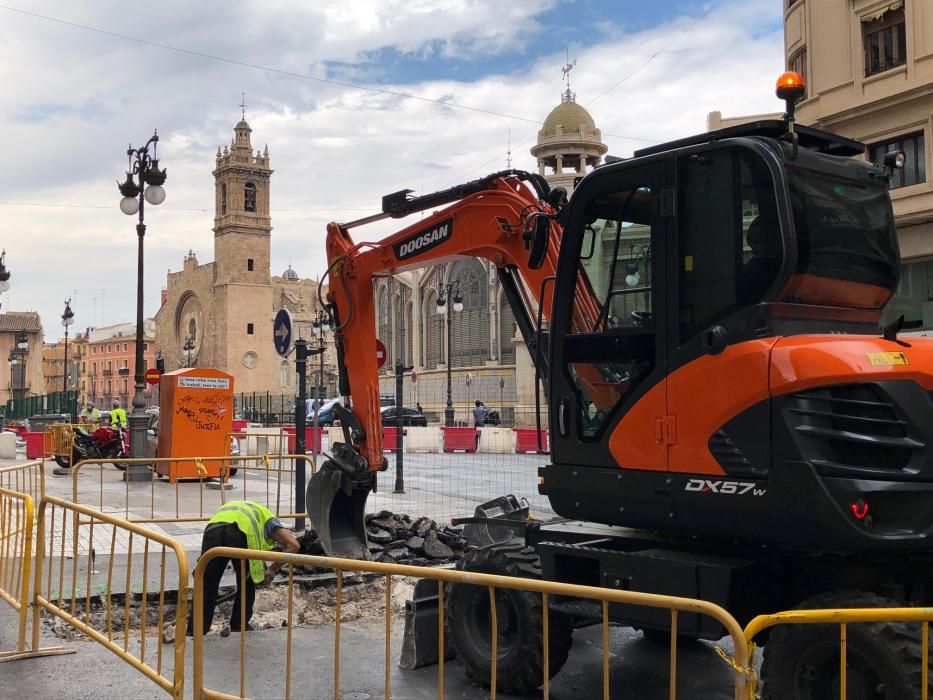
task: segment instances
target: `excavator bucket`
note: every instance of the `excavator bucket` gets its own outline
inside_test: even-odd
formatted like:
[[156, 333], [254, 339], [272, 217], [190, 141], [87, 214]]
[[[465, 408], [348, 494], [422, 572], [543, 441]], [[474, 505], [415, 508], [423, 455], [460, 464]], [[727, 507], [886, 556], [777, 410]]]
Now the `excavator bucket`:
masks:
[[310, 520], [326, 553], [334, 557], [366, 560], [370, 558], [369, 548], [364, 519], [366, 502], [371, 488], [358, 485], [334, 460], [327, 460], [312, 477], [306, 490], [306, 503]]

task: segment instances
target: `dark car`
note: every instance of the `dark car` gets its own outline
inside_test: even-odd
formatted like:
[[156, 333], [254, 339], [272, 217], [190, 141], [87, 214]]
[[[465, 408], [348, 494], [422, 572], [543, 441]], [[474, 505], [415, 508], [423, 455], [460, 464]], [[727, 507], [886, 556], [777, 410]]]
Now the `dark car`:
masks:
[[[402, 425], [405, 427], [427, 427], [427, 419], [423, 414], [415, 409], [401, 407], [402, 417]], [[383, 426], [390, 427], [396, 426], [397, 410], [397, 406], [386, 406], [381, 409], [381, 415]]]

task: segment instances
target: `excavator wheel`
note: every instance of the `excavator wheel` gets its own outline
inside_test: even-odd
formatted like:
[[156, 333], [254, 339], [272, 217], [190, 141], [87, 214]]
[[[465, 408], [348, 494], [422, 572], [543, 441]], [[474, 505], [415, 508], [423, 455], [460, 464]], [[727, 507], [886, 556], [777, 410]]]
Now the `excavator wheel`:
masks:
[[[497, 649], [497, 689], [504, 693], [521, 694], [533, 691], [542, 685], [544, 670], [542, 612], [542, 599], [540, 594], [502, 588], [496, 590], [496, 605], [498, 634]], [[447, 625], [457, 657], [463, 664], [469, 679], [489, 688], [491, 678], [491, 612], [488, 588], [467, 584], [450, 584], [447, 596]], [[473, 551], [462, 560], [459, 568], [467, 571], [536, 579], [541, 579], [540, 561], [535, 551], [518, 540], [492, 544]], [[569, 616], [549, 611], [549, 673], [552, 678], [566, 662], [572, 643], [573, 621]]]
[[[878, 623], [850, 623], [847, 627], [847, 697], [851, 700], [908, 700], [921, 697], [921, 623]], [[761, 671], [763, 700], [815, 700], [840, 697], [840, 630], [838, 624], [814, 625], [788, 625], [775, 626], [764, 647]], [[815, 596], [800, 604], [797, 609], [869, 608], [902, 607], [898, 602], [869, 593], [850, 591], [836, 591]]]

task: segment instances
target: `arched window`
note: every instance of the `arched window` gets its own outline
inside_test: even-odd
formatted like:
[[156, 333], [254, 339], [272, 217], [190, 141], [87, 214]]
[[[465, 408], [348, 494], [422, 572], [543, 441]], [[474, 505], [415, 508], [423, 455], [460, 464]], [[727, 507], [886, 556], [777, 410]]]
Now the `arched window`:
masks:
[[417, 364], [413, 349], [413, 338], [414, 334], [413, 319], [413, 305], [410, 300], [405, 306], [405, 320], [406, 338], [405, 342], [406, 346], [406, 364], [413, 366]]
[[444, 360], [445, 324], [445, 317], [437, 312], [437, 291], [432, 289], [425, 294], [424, 312], [421, 316], [425, 319], [424, 326], [425, 350], [425, 368], [433, 369]]
[[290, 378], [291, 372], [290, 361], [284, 360], [280, 363], [279, 374], [279, 383], [281, 387], [288, 387], [290, 384]]
[[460, 313], [452, 311], [452, 366], [459, 367], [482, 364], [489, 359], [488, 281], [486, 270], [480, 261], [473, 259], [458, 261], [452, 269], [451, 280], [458, 280], [464, 309]]
[[[381, 286], [378, 291], [377, 316], [378, 337], [385, 346], [390, 355], [393, 349], [392, 340], [392, 330], [390, 322], [390, 312], [388, 291], [385, 286]], [[391, 357], [389, 357], [383, 367], [384, 371], [391, 363]]]
[[501, 364], [515, 364], [515, 346], [513, 340], [517, 326], [512, 308], [506, 299], [504, 294], [500, 294], [499, 297], [498, 333], [499, 337], [499, 355]]
[[227, 187], [226, 183], [221, 183], [221, 214], [223, 215], [227, 213]]
[[393, 320], [394, 330], [393, 335], [394, 345], [394, 349], [392, 353], [392, 364], [399, 360], [404, 364], [407, 364], [405, 348], [407, 341], [407, 329], [404, 316], [402, 312], [402, 304], [400, 295], [396, 294], [393, 300]]
[[244, 210], [250, 212], [256, 212], [256, 185], [251, 182], [246, 182], [244, 189]]

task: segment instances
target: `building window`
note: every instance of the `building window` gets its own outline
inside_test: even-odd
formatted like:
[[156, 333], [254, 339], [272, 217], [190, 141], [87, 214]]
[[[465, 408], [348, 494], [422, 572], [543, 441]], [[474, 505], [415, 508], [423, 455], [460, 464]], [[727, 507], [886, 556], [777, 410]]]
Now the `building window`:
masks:
[[222, 215], [227, 213], [227, 187], [224, 182], [221, 186], [221, 213]]
[[124, 343], [123, 350], [124, 352], [128, 351], [128, 344], [126, 343]]
[[906, 158], [904, 168], [893, 172], [890, 182], [891, 189], [918, 184], [926, 181], [925, 162], [925, 143], [923, 131], [900, 137], [898, 139], [870, 146], [870, 159], [876, 163], [883, 163], [885, 154], [894, 151], [904, 151]]
[[247, 267], [248, 271], [254, 271], [254, 259], [250, 258], [247, 261]]
[[[889, 70], [906, 62], [906, 33], [903, 3], [893, 3], [887, 8], [862, 17], [862, 31], [865, 56], [865, 75], [868, 76]], [[889, 9], [895, 5], [898, 9]]]
[[[794, 71], [800, 74], [804, 79], [806, 85], [807, 77], [807, 50], [805, 46], [794, 53], [788, 60], [788, 70]], [[807, 97], [806, 90], [803, 99]]]
[[290, 361], [282, 361], [280, 364], [279, 383], [281, 387], [286, 387], [290, 385], [291, 365]]
[[254, 333], [254, 324], [252, 323], [248, 323], [247, 326], [247, 334], [249, 335], [253, 335]]
[[143, 348], [144, 346], [144, 351], [148, 351], [148, 343], [144, 343]]
[[256, 188], [255, 184], [251, 182], [246, 182], [244, 189], [244, 210], [248, 212], [256, 212]]

